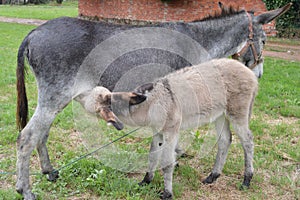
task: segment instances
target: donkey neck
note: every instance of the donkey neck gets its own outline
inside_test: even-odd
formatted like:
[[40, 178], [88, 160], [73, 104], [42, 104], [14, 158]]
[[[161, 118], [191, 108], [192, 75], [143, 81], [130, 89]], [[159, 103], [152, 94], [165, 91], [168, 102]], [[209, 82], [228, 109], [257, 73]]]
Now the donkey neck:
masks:
[[211, 58], [216, 58], [227, 57], [232, 55], [240, 50], [245, 44], [247, 40], [249, 33], [248, 27], [250, 23], [247, 16], [245, 12], [237, 14], [220, 18], [201, 21], [189, 23], [189, 24], [196, 32], [201, 34], [195, 35], [194, 39], [204, 47], [207, 51]]

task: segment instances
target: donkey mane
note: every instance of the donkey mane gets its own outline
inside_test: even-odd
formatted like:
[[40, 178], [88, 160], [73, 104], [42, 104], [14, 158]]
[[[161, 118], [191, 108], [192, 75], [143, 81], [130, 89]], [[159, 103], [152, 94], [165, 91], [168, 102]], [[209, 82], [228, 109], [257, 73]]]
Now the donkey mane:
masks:
[[197, 19], [191, 22], [198, 22], [210, 20], [223, 18], [226, 17], [233, 15], [239, 14], [245, 12], [245, 10], [243, 9], [239, 9], [239, 7], [235, 8], [231, 5], [227, 7], [226, 6], [222, 6], [221, 8], [221, 12], [219, 11], [215, 11], [214, 14], [210, 14], [207, 16], [203, 18], [199, 19]]

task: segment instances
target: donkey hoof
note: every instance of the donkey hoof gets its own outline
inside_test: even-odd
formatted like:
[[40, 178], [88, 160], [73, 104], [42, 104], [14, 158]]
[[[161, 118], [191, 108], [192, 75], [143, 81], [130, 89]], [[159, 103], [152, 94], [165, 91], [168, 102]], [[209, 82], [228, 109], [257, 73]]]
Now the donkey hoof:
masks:
[[180, 158], [185, 158], [190, 159], [194, 158], [194, 156], [186, 153], [182, 153], [180, 156]]
[[18, 190], [17, 188], [17, 192], [22, 195], [24, 200], [36, 200], [37, 199], [35, 193], [34, 195], [31, 191], [25, 192], [23, 192], [22, 189]]
[[17, 186], [16, 187], [16, 191], [20, 194], [22, 195], [23, 191], [23, 189]]
[[173, 197], [172, 193], [167, 190], [164, 190], [160, 196], [161, 199], [166, 200], [172, 200], [173, 198]]
[[59, 178], [59, 172], [57, 171], [53, 171], [49, 173], [47, 177], [48, 181], [54, 182], [55, 181]]
[[217, 179], [220, 175], [221, 174], [216, 173], [212, 173], [203, 181], [201, 182], [204, 184], [210, 184], [216, 181]]

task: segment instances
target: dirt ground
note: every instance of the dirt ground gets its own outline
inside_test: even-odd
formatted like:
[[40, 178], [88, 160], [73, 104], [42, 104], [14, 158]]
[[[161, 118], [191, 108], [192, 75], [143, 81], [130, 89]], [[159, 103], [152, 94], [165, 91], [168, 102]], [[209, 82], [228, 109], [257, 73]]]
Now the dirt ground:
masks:
[[293, 45], [289, 45], [271, 41], [270, 41], [266, 43], [265, 51], [264, 49], [263, 54], [265, 56], [266, 56], [284, 59], [287, 60], [296, 61], [300, 61], [300, 45], [298, 44]]
[[28, 19], [12, 18], [4, 17], [0, 16], [0, 22], [16, 23], [23, 24], [34, 25], [38, 26], [48, 21], [44, 20], [32, 19]]
[[[263, 54], [265, 56], [277, 58], [286, 59], [284, 60], [298, 61], [300, 62], [300, 47], [299, 43], [297, 44], [286, 44], [279, 42], [268, 41], [266, 44]], [[0, 22], [18, 23], [23, 24], [36, 25], [38, 26], [48, 21], [45, 20], [31, 19], [23, 19], [15, 18], [1, 17], [0, 15]]]

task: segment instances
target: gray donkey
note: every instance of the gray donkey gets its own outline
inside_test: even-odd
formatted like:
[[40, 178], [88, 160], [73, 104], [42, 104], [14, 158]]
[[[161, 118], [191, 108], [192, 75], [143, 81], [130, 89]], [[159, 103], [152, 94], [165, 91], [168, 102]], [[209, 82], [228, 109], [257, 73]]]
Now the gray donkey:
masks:
[[160, 162], [163, 171], [165, 188], [161, 198], [165, 199], [172, 198], [172, 177], [175, 161], [175, 150], [179, 136], [179, 131], [185, 129], [198, 127], [211, 122], [215, 123], [216, 131], [219, 136], [218, 145], [218, 151], [214, 167], [211, 173], [204, 181], [204, 183], [211, 183], [219, 177], [225, 163], [227, 154], [231, 141], [230, 123], [231, 123], [243, 146], [245, 158], [245, 168], [243, 186], [248, 188], [253, 175], [253, 154], [254, 150], [253, 137], [249, 127], [249, 122], [254, 101], [258, 88], [258, 84], [257, 79], [253, 72], [239, 62], [234, 60], [224, 58], [210, 61], [193, 67], [185, 68], [161, 78], [154, 82], [145, 84], [139, 87], [133, 92], [111, 92], [107, 89], [103, 87], [96, 87], [92, 90], [78, 96], [76, 100], [80, 102], [87, 111], [98, 114], [99, 117], [110, 123], [119, 130], [123, 128], [123, 123], [132, 126], [144, 126], [151, 127], [155, 133], [151, 146], [149, 157], [149, 168], [143, 180], [140, 184], [147, 184], [151, 182], [157, 165]]

